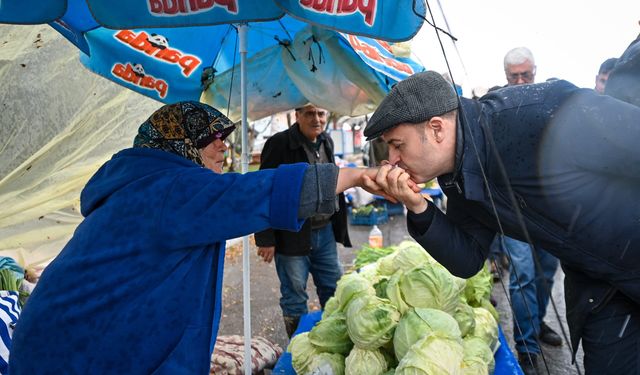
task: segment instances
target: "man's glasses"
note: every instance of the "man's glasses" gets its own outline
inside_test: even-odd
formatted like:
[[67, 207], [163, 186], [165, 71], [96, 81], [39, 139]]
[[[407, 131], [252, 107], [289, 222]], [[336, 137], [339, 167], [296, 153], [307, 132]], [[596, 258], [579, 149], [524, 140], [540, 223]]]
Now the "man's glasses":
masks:
[[534, 75], [534, 73], [530, 71], [524, 71], [526, 72], [515, 73], [511, 73], [507, 74], [507, 77], [512, 81], [516, 81], [520, 78], [521, 78], [526, 81], [529, 81], [533, 79]]

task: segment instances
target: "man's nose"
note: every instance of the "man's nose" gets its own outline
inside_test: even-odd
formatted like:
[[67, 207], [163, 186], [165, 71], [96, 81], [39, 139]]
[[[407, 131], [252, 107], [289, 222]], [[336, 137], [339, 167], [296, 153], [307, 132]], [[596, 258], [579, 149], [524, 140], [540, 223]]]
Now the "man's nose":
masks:
[[390, 164], [395, 165], [400, 161], [400, 157], [399, 152], [395, 151], [396, 150], [389, 149], [389, 155], [388, 160]]

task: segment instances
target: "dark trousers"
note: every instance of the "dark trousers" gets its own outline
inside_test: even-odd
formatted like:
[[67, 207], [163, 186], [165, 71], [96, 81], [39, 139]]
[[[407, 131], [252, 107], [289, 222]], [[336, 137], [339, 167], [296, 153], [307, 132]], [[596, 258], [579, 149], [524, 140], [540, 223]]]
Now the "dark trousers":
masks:
[[589, 313], [582, 332], [582, 343], [584, 351], [584, 364], [586, 375], [640, 375], [640, 306], [618, 292], [600, 311]]

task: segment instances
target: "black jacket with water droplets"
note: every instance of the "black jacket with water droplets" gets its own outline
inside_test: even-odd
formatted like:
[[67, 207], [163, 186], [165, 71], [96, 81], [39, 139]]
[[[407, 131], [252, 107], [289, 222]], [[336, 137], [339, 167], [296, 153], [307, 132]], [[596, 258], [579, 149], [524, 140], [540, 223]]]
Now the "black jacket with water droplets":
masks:
[[507, 87], [488, 94], [477, 101], [462, 98], [458, 129], [458, 151], [456, 157], [456, 170], [453, 174], [439, 177], [440, 184], [448, 198], [446, 215], [436, 209], [427, 229], [418, 227], [419, 215], [408, 215], [408, 225], [411, 235], [455, 275], [468, 278], [479, 270], [487, 256], [490, 242], [500, 229], [497, 217], [506, 235], [527, 242], [523, 224], [533, 244], [545, 249], [560, 259], [566, 274], [565, 281], [568, 319], [575, 349], [588, 311], [603, 305], [617, 289], [640, 306], [640, 148], [636, 145], [640, 137], [640, 108], [596, 93], [588, 89], [580, 89], [563, 80], [538, 84]]

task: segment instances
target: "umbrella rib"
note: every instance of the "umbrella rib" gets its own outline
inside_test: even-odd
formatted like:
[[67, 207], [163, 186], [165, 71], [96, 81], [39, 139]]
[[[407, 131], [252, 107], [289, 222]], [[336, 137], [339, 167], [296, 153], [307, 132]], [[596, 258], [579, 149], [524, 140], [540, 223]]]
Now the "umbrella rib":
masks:
[[[435, 25], [435, 23], [430, 22], [427, 18], [421, 15], [415, 8], [416, 4], [415, 0], [414, 0], [412, 10], [415, 15], [420, 18], [433, 28], [443, 33], [451, 38], [454, 42], [458, 40], [458, 39], [449, 32], [444, 30], [439, 27]], [[428, 7], [428, 2], [427, 5]]]
[[278, 22], [281, 27], [283, 30], [287, 35], [289, 39], [293, 41], [293, 39], [286, 27], [285, 27], [280, 19], [278, 19]]
[[[227, 31], [222, 38], [222, 40], [220, 44], [222, 46], [224, 43], [232, 28], [235, 29], [236, 29], [236, 46], [237, 44], [237, 30], [234, 25], [229, 25]], [[217, 63], [220, 56], [220, 53], [218, 53], [211, 66], [211, 67], [215, 67]], [[235, 51], [234, 53], [234, 60], [235, 58]]]

